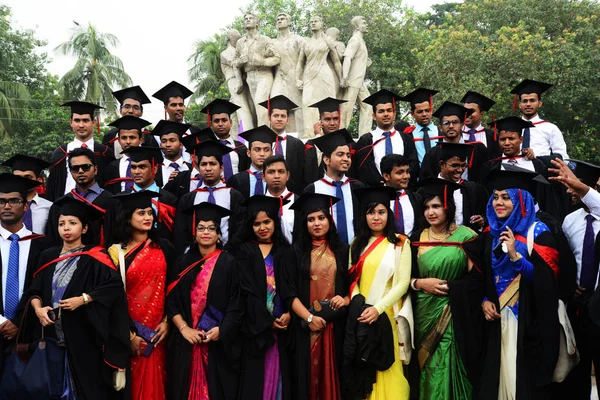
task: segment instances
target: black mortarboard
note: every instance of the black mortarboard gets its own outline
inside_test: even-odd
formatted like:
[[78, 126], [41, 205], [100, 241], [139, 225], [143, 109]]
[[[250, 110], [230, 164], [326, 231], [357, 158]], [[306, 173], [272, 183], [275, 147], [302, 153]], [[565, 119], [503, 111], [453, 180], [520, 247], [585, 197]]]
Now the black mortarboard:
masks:
[[454, 191], [460, 189], [460, 185], [458, 183], [436, 177], [429, 177], [418, 182], [414, 187], [420, 188], [418, 192], [425, 198], [431, 196], [440, 196], [444, 206], [444, 209], [447, 209], [448, 201], [453, 199], [453, 195]]
[[89, 114], [93, 118], [96, 109], [104, 109], [101, 106], [91, 103], [79, 101], [71, 101], [65, 103], [60, 106], [65, 107], [70, 107], [71, 113], [80, 114]]
[[120, 104], [123, 104], [126, 99], [133, 99], [137, 101], [141, 104], [150, 104], [151, 100], [147, 96], [141, 88], [140, 86], [133, 86], [116, 91], [112, 92], [113, 96], [118, 100]]
[[255, 195], [250, 197], [241, 204], [246, 207], [247, 213], [249, 215], [258, 212], [263, 211], [269, 214], [274, 215], [278, 215], [280, 207], [290, 202], [288, 200], [284, 200], [279, 197], [273, 197], [261, 195]]
[[447, 160], [454, 157], [457, 157], [463, 160], [467, 159], [471, 154], [473, 150], [472, 146], [467, 144], [457, 143], [440, 142], [436, 145], [440, 147], [440, 160], [446, 161]]
[[40, 182], [30, 179], [8, 173], [2, 173], [0, 176], [0, 193], [18, 192], [22, 194], [26, 193], [30, 190], [41, 184]]
[[407, 95], [403, 96], [402, 101], [406, 101], [413, 105], [425, 102], [430, 102], [430, 109], [432, 106], [432, 97], [440, 91], [424, 88], [418, 88]]
[[[185, 214], [190, 215], [195, 215], [195, 219], [196, 223], [199, 221], [213, 221], [216, 225], [220, 225], [222, 218], [232, 215], [231, 211], [225, 208], [209, 202], [204, 201], [186, 208], [187, 209], [182, 210]], [[196, 227], [194, 226], [194, 232]]]
[[554, 85], [537, 81], [525, 79], [511, 90], [511, 94], [515, 94], [519, 96], [525, 94], [529, 94], [536, 93], [540, 96]]
[[473, 103], [478, 104], [480, 111], [484, 112], [489, 110], [495, 103], [493, 100], [479, 93], [472, 91], [468, 91], [461, 100], [461, 103]]
[[224, 155], [234, 150], [216, 140], [205, 140], [189, 148], [185, 147], [188, 153], [192, 153], [196, 155], [199, 159], [204, 156], [213, 156], [221, 162], [223, 155]]
[[321, 115], [326, 112], [334, 112], [339, 111], [340, 105], [347, 102], [346, 100], [340, 100], [330, 97], [324, 99], [309, 106], [309, 107], [314, 108], [318, 108], [319, 114]]
[[164, 120], [160, 120], [152, 131], [152, 134], [156, 136], [160, 136], [172, 133], [176, 133], [180, 138], [189, 130], [191, 125], [172, 121]]
[[49, 168], [52, 164], [43, 160], [33, 157], [26, 155], [21, 154], [17, 154], [8, 159], [1, 164], [10, 167], [13, 171], [17, 170], [22, 171], [33, 171], [38, 177], [43, 169]]
[[277, 109], [289, 111], [298, 107], [297, 105], [285, 96], [281, 95], [276, 96], [271, 98], [258, 104], [268, 109], [270, 115], [272, 109]]
[[126, 115], [116, 120], [109, 124], [109, 126], [115, 127], [118, 131], [123, 130], [136, 130], [140, 133], [144, 127], [150, 125], [150, 122], [132, 115]]
[[570, 159], [564, 161], [570, 161], [575, 163], [576, 165], [575, 173], [577, 177], [587, 185], [594, 189], [600, 177], [600, 166], [595, 165], [581, 160]]
[[277, 134], [275, 132], [265, 125], [262, 125], [258, 127], [238, 134], [248, 142], [249, 148], [251, 143], [255, 141], [259, 141], [265, 143], [271, 143], [275, 142], [277, 138]]
[[216, 137], [213, 131], [209, 128], [205, 128], [201, 130], [184, 137], [180, 139], [185, 148], [187, 152], [191, 154], [195, 145], [202, 142], [209, 140], [216, 141]]
[[236, 111], [241, 108], [239, 106], [226, 100], [222, 99], [215, 99], [204, 107], [201, 111], [203, 113], [208, 114], [210, 120], [212, 115], [225, 113], [230, 115]]
[[330, 210], [331, 206], [341, 200], [334, 196], [327, 195], [318, 193], [304, 193], [298, 197], [290, 207], [290, 209], [300, 211], [307, 214], [314, 212], [318, 210]]
[[345, 129], [341, 129], [336, 131], [317, 137], [312, 140], [314, 145], [318, 147], [324, 155], [330, 155], [337, 147], [346, 145], [355, 144], [349, 132]]
[[375, 203], [384, 205], [389, 206], [391, 200], [394, 200], [396, 197], [396, 189], [386, 186], [379, 186], [375, 187], [367, 187], [353, 190], [353, 195], [357, 196], [360, 204], [363, 211], [371, 204]]
[[122, 206], [126, 209], [131, 210], [140, 209], [144, 209], [152, 207], [152, 198], [160, 197], [160, 193], [155, 192], [146, 190], [142, 190], [142, 191], [126, 193], [124, 192], [119, 193], [113, 196], [113, 198], [121, 202]]
[[191, 96], [193, 92], [187, 88], [176, 81], [173, 81], [163, 87], [153, 94], [153, 97], [158, 99], [167, 104], [171, 97], [180, 97], [185, 99]]
[[84, 226], [91, 221], [97, 220], [103, 217], [105, 213], [104, 211], [89, 204], [69, 196], [62, 196], [53, 203], [59, 207], [59, 215], [70, 216], [74, 216], [78, 218]]
[[474, 112], [474, 110], [465, 108], [465, 107], [459, 104], [448, 101], [445, 101], [433, 114], [433, 116], [439, 118], [440, 120], [444, 117], [449, 116], [458, 116], [462, 122], [466, 117]]
[[136, 163], [142, 161], [147, 160], [151, 162], [154, 161], [154, 164], [159, 164], [163, 162], [163, 157], [161, 149], [157, 147], [142, 145], [144, 146], [132, 146], [126, 149], [121, 152], [123, 154], [127, 154], [131, 161]]
[[519, 117], [514, 116], [510, 116], [505, 118], [499, 119], [490, 124], [491, 127], [494, 127], [497, 132], [506, 131], [511, 132], [515, 132], [520, 133], [524, 129], [528, 127], [530, 128], [534, 125], [529, 121], [527, 121]]
[[393, 103], [392, 104], [395, 110], [395, 103], [404, 99], [396, 94], [386, 89], [382, 89], [372, 94], [363, 100], [363, 103], [369, 104], [374, 107], [375, 107], [379, 104]]
[[545, 178], [536, 172], [517, 167], [506, 164], [501, 166], [504, 169], [494, 169], [487, 175], [486, 180], [489, 184], [488, 186], [490, 190], [523, 189], [521, 190], [531, 191], [532, 185], [535, 183], [548, 184]]

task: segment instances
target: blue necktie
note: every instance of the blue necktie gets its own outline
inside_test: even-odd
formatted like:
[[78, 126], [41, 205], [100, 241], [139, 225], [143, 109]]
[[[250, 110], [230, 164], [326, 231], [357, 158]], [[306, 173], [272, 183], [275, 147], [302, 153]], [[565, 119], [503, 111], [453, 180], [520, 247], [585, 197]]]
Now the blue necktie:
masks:
[[335, 205], [336, 209], [337, 223], [337, 228], [340, 238], [344, 243], [348, 244], [349, 242], [347, 227], [346, 210], [345, 208], [344, 197], [342, 189], [343, 181], [334, 181], [332, 182], [336, 189], [335, 196], [341, 200]]
[[394, 211], [395, 217], [395, 223], [398, 234], [399, 233], [405, 234], [403, 211], [402, 206], [400, 200], [401, 195], [402, 197], [402, 193], [398, 190], [397, 195], [395, 201], [395, 207]]
[[32, 203], [32, 200], [28, 201], [27, 202], [28, 208], [26, 212], [24, 214], [23, 223], [28, 230], [33, 231], [32, 226], [32, 211], [31, 207]]
[[468, 140], [471, 142], [475, 142], [476, 141], [475, 132], [477, 132], [473, 129], [470, 129], [468, 130], [469, 138]]
[[393, 153], [393, 148], [391, 138], [391, 132], [383, 132], [383, 136], [385, 137], [385, 155], [388, 155]]
[[[233, 169], [231, 159], [231, 157], [229, 153], [223, 155], [222, 159], [224, 171], [224, 177], [226, 181], [233, 175]], [[220, 140], [220, 143], [227, 146], [230, 143], [226, 140]]]
[[208, 200], [209, 203], [214, 204], [216, 205], [216, 201], [214, 195], [215, 188], [213, 187], [206, 187], [209, 193]]
[[262, 171], [257, 171], [253, 173], [256, 179], [255, 187], [254, 191], [254, 195], [264, 195], [263, 181], [262, 178]]
[[583, 243], [582, 259], [581, 263], [580, 286], [592, 290], [595, 288], [598, 271], [598, 265], [595, 261], [595, 245], [595, 238], [593, 226], [595, 219], [591, 214], [585, 216], [587, 223]]
[[19, 301], [19, 236], [16, 234], [12, 234], [8, 237], [11, 241], [9, 253], [7, 274], [6, 281], [5, 301], [4, 314], [7, 319], [11, 319], [15, 317]]
[[284, 155], [283, 152], [283, 148], [282, 143], [285, 138], [278, 137], [275, 144], [275, 155]]
[[430, 138], [428, 134], [429, 128], [427, 127], [422, 127], [423, 137], [423, 141], [426, 153], [427, 152], [431, 149], [431, 143]]
[[530, 148], [530, 128], [528, 127], [524, 129], [523, 134], [523, 140], [521, 148], [523, 149], [527, 148]]
[[172, 162], [171, 164], [170, 162], [170, 167], [174, 169], [175, 171], [179, 171], [180, 166], [178, 166], [180, 165], [174, 162]]
[[[126, 177], [128, 178], [132, 178], [131, 169], [131, 160], [130, 157], [127, 161]], [[125, 184], [125, 190], [128, 191], [132, 189], [134, 184], [133, 181], [126, 181]]]

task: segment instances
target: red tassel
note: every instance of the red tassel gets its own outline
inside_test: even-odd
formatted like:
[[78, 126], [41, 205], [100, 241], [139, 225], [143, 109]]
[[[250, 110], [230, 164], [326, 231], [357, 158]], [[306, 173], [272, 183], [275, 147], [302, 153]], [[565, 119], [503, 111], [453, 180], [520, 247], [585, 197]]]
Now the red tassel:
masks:
[[154, 169], [155, 165], [155, 161], [153, 157], [151, 160], [151, 167], [153, 172], [152, 173], [153, 181], [155, 178], [157, 170], [156, 172]]
[[196, 220], [196, 212], [193, 213], [192, 224], [192, 237], [195, 237], [197, 221]]
[[470, 168], [472, 168], [473, 162], [475, 151], [475, 147], [473, 147], [470, 157], [469, 163], [468, 166]]
[[465, 113], [463, 121], [463, 125], [466, 125], [467, 113]]
[[210, 128], [211, 121], [211, 117], [210, 112], [211, 111], [207, 110], [207, 123], [209, 126]]
[[99, 246], [104, 248], [105, 246], [105, 239], [104, 228], [103, 224], [100, 228], [100, 241]]
[[392, 98], [392, 106], [393, 112], [395, 115], [396, 111], [396, 104], [395, 99]]
[[443, 198], [444, 204], [444, 210], [446, 210], [448, 209], [447, 198], [447, 185], [445, 185], [444, 188], [444, 200]]
[[522, 217], [525, 217], [527, 215], [523, 199], [522, 195], [522, 191], [523, 190], [519, 189], [519, 198], [521, 209], [521, 213]]
[[431, 93], [429, 96], [430, 110], [430, 112], [433, 112], [432, 97]]
[[282, 217], [283, 215], [283, 197], [281, 196], [279, 196], [279, 216]]
[[514, 97], [513, 102], [512, 110], [515, 111], [516, 109], [517, 104], [518, 94], [515, 93]]

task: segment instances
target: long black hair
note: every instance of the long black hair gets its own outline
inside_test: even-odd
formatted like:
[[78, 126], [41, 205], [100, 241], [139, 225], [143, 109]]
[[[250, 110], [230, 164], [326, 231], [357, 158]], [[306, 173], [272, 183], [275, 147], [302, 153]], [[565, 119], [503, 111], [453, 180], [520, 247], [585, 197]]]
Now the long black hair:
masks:
[[289, 243], [282, 232], [280, 218], [276, 212], [273, 216], [271, 211], [265, 210], [258, 210], [247, 214], [233, 238], [231, 238], [227, 245], [227, 249], [233, 251], [243, 244], [252, 241], [256, 241], [257, 239], [253, 229], [253, 225], [258, 214], [262, 211], [266, 213], [268, 217], [274, 221], [274, 231], [272, 239], [273, 244], [273, 248], [272, 250], [274, 253], [289, 246]]
[[327, 241], [330, 248], [334, 253], [340, 248], [342, 243], [340, 238], [332, 216], [328, 208], [320, 208], [307, 212], [303, 212], [301, 218], [301, 222], [298, 229], [296, 245], [302, 255], [302, 261], [300, 264], [303, 269], [310, 268], [310, 257], [313, 245], [311, 236], [308, 231], [307, 222], [308, 215], [320, 211], [324, 213], [329, 222], [329, 229], [324, 239]]
[[[447, 231], [453, 222], [454, 224], [456, 213], [456, 205], [452, 196], [448, 196], [446, 200], [447, 204], [447, 209], [445, 210], [446, 216], [446, 225], [445, 227]], [[421, 222], [421, 226], [426, 228], [431, 227], [424, 215], [425, 213], [425, 204], [433, 199], [438, 198], [443, 206], [444, 200], [440, 195], [429, 195], [423, 197], [422, 205], [423, 209], [423, 215], [420, 216]]]
[[387, 221], [384, 230], [384, 234], [390, 243], [396, 244], [400, 241], [396, 235], [396, 229], [394, 215], [388, 204], [377, 202], [369, 203], [364, 212], [358, 220], [355, 233], [355, 237], [351, 245], [351, 263], [355, 265], [366, 247], [372, 235], [371, 230], [367, 223], [367, 214], [373, 211], [375, 207], [381, 204], [386, 208], [388, 215]]
[[[131, 224], [131, 218], [136, 209], [124, 208], [119, 211], [116, 225], [114, 233], [114, 243], [120, 243], [124, 248], [133, 238], [133, 228]], [[158, 230], [155, 226], [157, 219], [156, 212], [152, 208], [153, 220], [153, 224], [148, 234], [148, 238], [151, 239], [153, 246], [159, 246], [160, 238]]]

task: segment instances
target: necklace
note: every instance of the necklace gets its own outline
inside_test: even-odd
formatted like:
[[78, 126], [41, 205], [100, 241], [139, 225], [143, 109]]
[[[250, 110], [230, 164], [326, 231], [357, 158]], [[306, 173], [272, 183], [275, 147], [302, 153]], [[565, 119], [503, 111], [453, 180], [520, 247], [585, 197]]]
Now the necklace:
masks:
[[441, 234], [436, 234], [430, 227], [428, 230], [429, 239], [435, 241], [443, 241], [449, 237], [450, 235], [451, 234], [447, 231], [446, 231]]

